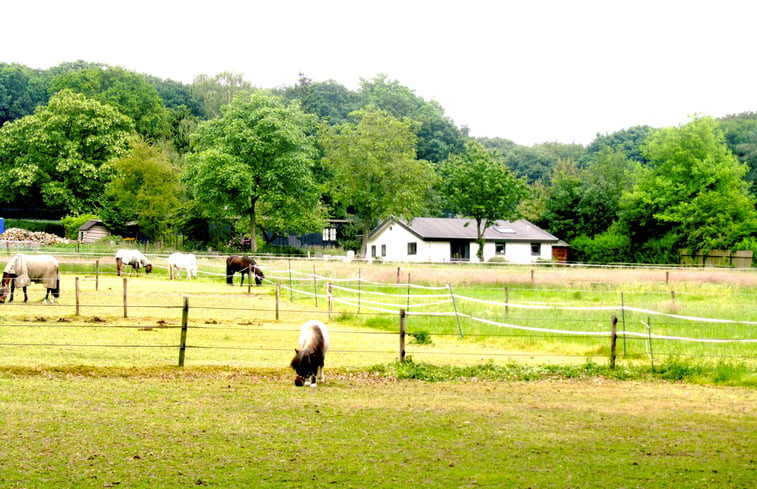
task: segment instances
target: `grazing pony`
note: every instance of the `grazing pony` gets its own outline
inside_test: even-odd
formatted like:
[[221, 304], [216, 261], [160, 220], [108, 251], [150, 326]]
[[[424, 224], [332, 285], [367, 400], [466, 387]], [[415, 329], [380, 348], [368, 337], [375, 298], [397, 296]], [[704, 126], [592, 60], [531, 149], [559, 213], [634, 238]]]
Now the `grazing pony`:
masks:
[[187, 278], [191, 280], [193, 275], [197, 279], [198, 269], [196, 258], [194, 254], [187, 254], [176, 252], [168, 256], [168, 261], [169, 279], [180, 278], [180, 270], [186, 270]]
[[242, 256], [232, 255], [226, 259], [226, 283], [233, 286], [233, 278], [236, 273], [241, 273], [240, 287], [244, 282], [244, 277], [246, 273], [248, 275], [248, 279], [251, 283], [252, 277], [254, 273], [256, 285], [261, 285], [262, 281], [265, 277], [264, 273], [255, 260], [247, 256]]
[[311, 387], [315, 387], [317, 383], [317, 378], [320, 374], [320, 381], [324, 381], [323, 367], [326, 353], [329, 346], [328, 332], [326, 326], [323, 322], [316, 320], [309, 320], [303, 324], [299, 338], [299, 349], [295, 349], [295, 355], [291, 362], [291, 367], [296, 371], [295, 385], [300, 386], [308, 383]]
[[124, 265], [130, 265], [131, 267], [129, 274], [130, 277], [132, 271], [136, 271], [136, 275], [138, 276], [140, 267], [144, 267], [146, 273], [150, 273], [152, 270], [152, 264], [139, 250], [119, 249], [115, 255], [116, 261], [118, 276], [122, 276], [122, 270]]
[[51, 303], [59, 296], [59, 263], [54, 257], [46, 255], [32, 255], [16, 254], [8, 263], [4, 269], [0, 289], [0, 303], [4, 303], [10, 290], [9, 302], [13, 302], [15, 288], [19, 287], [23, 289], [24, 297], [24, 302], [28, 302], [27, 285], [32, 282], [42, 283], [46, 286], [47, 292], [43, 301], [47, 303], [49, 297]]

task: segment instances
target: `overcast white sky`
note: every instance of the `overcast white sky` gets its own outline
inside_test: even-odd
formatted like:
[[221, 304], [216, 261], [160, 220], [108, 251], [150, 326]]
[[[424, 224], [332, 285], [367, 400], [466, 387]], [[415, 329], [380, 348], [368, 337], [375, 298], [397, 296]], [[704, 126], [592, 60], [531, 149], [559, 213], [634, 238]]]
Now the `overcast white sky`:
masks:
[[521, 0], [401, 0], [364, 1], [356, 0], [221, 0], [205, 1], [183, 0], [28, 0], [3, 2], [0, 60], [44, 69], [75, 59], [103, 63], [188, 83], [197, 75], [234, 71], [258, 87], [269, 88], [295, 84], [300, 72], [317, 81], [332, 79], [354, 90], [360, 81], [384, 73], [427, 100], [436, 99], [458, 126], [467, 125], [472, 136], [503, 137], [525, 145], [550, 141], [587, 144], [597, 135], [643, 124], [659, 127], [683, 124], [691, 114], [719, 116], [757, 110], [757, 31], [757, 0]]

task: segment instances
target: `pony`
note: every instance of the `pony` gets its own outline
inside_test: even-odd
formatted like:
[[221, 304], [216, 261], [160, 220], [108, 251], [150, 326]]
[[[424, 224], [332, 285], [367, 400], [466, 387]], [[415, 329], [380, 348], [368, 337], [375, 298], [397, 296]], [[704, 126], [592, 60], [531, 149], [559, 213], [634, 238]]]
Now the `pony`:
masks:
[[0, 303], [4, 303], [10, 288], [10, 297], [7, 302], [13, 302], [15, 287], [22, 287], [24, 295], [24, 302], [28, 302], [27, 285], [32, 282], [42, 283], [46, 286], [47, 292], [43, 301], [45, 304], [50, 298], [50, 303], [54, 303], [54, 299], [59, 297], [60, 286], [59, 271], [59, 263], [54, 257], [47, 255], [32, 255], [16, 254], [8, 263], [4, 269], [0, 289]]
[[118, 276], [122, 276], [122, 270], [124, 265], [130, 265], [131, 267], [129, 274], [130, 277], [132, 271], [136, 271], [136, 275], [138, 276], [140, 267], [143, 267], [148, 275], [152, 270], [152, 264], [139, 250], [119, 249], [115, 255], [116, 261]]
[[196, 258], [194, 254], [187, 254], [176, 252], [168, 256], [168, 261], [169, 279], [180, 278], [180, 270], [184, 269], [186, 272], [188, 280], [193, 276], [197, 279], [198, 269]]
[[327, 327], [323, 322], [316, 320], [309, 320], [303, 324], [301, 330], [299, 338], [299, 348], [295, 348], [295, 355], [290, 364], [297, 374], [294, 385], [301, 386], [308, 383], [311, 387], [316, 387], [318, 375], [323, 383], [324, 377], [323, 371], [325, 356], [329, 346], [329, 340]]
[[265, 276], [262, 270], [255, 260], [247, 256], [242, 256], [232, 255], [226, 259], [226, 283], [233, 286], [233, 278], [236, 273], [241, 273], [240, 287], [244, 282], [244, 276], [247, 274], [251, 282], [253, 273], [254, 275], [256, 285], [261, 285]]

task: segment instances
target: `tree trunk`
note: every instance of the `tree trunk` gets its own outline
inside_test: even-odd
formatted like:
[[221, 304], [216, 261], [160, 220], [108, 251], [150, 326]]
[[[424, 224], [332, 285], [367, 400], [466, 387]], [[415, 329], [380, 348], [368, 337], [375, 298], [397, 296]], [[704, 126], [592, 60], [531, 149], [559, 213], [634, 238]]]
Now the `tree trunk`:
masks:
[[483, 263], [484, 259], [484, 243], [483, 234], [486, 228], [482, 229], [482, 223], [481, 219], [476, 219], [477, 229], [477, 237], [476, 241], [478, 245], [478, 249], [476, 255], [480, 263]]
[[257, 252], [256, 227], [256, 202], [253, 198], [250, 209], [250, 224], [251, 250], [252, 254]]

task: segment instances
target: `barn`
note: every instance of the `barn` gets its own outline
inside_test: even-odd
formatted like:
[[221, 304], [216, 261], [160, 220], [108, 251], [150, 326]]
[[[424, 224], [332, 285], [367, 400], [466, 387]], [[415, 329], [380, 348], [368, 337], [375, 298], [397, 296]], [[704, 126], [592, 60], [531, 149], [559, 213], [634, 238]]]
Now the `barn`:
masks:
[[[431, 218], [423, 217], [407, 222], [395, 217], [390, 217], [373, 229], [367, 239], [367, 259], [387, 261], [410, 262], [433, 262], [478, 261], [476, 255], [478, 248], [476, 241], [477, 233], [475, 220], [464, 218]], [[524, 264], [553, 260], [553, 246], [558, 247], [565, 244], [556, 237], [524, 219], [513, 221], [500, 220], [484, 231], [484, 262], [500, 260], [511, 263]]]
[[100, 219], [91, 219], [78, 228], [78, 242], [83, 243], [92, 244], [104, 237], [110, 236], [111, 233]]

